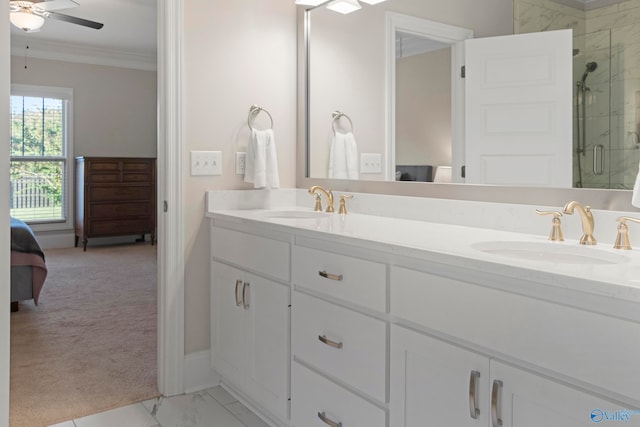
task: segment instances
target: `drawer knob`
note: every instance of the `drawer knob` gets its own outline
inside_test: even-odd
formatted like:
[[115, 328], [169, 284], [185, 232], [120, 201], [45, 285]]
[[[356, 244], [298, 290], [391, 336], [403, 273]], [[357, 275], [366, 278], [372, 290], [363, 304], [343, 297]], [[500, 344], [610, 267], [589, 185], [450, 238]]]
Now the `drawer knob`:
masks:
[[325, 412], [318, 412], [318, 417], [326, 424], [332, 427], [342, 427], [342, 423], [340, 422], [335, 422], [330, 419], [327, 417]]
[[343, 278], [342, 274], [339, 274], [339, 275], [327, 273], [326, 271], [319, 271], [318, 274], [322, 277], [331, 280], [337, 281], [341, 281], [344, 279]]
[[329, 339], [324, 335], [319, 335], [318, 337], [319, 341], [329, 346], [337, 349], [341, 349], [343, 347], [343, 343], [341, 342], [336, 342]]

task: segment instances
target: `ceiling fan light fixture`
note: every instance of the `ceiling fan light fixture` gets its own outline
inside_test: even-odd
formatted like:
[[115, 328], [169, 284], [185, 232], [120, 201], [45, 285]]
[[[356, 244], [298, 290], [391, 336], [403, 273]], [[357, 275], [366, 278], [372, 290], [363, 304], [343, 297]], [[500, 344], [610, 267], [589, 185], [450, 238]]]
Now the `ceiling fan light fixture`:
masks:
[[13, 10], [10, 14], [10, 22], [15, 26], [26, 32], [37, 32], [42, 27], [44, 23], [44, 19], [42, 16], [36, 15], [32, 13], [23, 11], [19, 11], [13, 12]]
[[327, 8], [334, 11], [339, 13], [346, 14], [351, 13], [358, 10], [362, 8], [362, 7], [357, 0], [335, 0], [327, 5]]

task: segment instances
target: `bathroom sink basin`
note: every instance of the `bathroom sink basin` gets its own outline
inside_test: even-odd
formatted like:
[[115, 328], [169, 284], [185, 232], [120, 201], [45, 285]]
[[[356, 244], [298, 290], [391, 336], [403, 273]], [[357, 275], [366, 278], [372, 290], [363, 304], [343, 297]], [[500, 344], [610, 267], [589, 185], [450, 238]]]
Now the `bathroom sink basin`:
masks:
[[613, 252], [601, 249], [595, 246], [584, 246], [573, 243], [555, 242], [497, 241], [489, 241], [472, 244], [471, 247], [482, 252], [506, 257], [559, 264], [617, 264], [629, 261], [630, 258], [621, 253]]
[[277, 218], [286, 219], [309, 219], [322, 218], [327, 216], [330, 214], [323, 212], [319, 212], [308, 210], [276, 210], [272, 211], [266, 211], [262, 214], [266, 217], [275, 219]]

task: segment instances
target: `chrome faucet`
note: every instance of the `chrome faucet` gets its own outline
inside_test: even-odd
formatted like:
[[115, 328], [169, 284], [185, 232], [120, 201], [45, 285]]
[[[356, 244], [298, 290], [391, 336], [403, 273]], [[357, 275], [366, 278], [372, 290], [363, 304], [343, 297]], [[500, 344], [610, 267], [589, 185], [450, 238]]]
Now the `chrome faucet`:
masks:
[[334, 213], [334, 199], [333, 194], [331, 190], [326, 190], [320, 186], [315, 186], [309, 187], [308, 192], [312, 195], [316, 195], [316, 202], [314, 210], [318, 211], [322, 211], [321, 203], [318, 202], [320, 197], [317, 192], [324, 194], [327, 201], [327, 205], [326, 212], [330, 213]]
[[576, 208], [581, 219], [583, 234], [580, 239], [579, 243], [583, 245], [596, 245], [597, 243], [593, 235], [594, 225], [594, 219], [589, 206], [582, 206], [578, 201], [571, 201], [564, 206], [563, 213], [571, 216]]

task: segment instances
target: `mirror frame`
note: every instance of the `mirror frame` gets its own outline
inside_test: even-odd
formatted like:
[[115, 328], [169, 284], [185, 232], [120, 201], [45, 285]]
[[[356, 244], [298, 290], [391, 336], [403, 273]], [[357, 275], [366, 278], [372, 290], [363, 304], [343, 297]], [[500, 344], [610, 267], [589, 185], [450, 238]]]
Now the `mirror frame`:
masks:
[[622, 211], [635, 211], [631, 204], [631, 190], [594, 189], [519, 187], [492, 186], [471, 184], [449, 184], [388, 181], [343, 180], [316, 178], [309, 177], [309, 129], [307, 125], [310, 113], [310, 93], [309, 89], [310, 75], [309, 65], [311, 52], [309, 48], [311, 23], [310, 13], [316, 7], [298, 11], [298, 39], [302, 41], [298, 43], [298, 149], [296, 175], [296, 187], [307, 188], [314, 185], [321, 185], [327, 188], [338, 189], [343, 192], [353, 192], [463, 200], [498, 203], [506, 203], [542, 206], [564, 206], [569, 200], [578, 200], [596, 209]]

